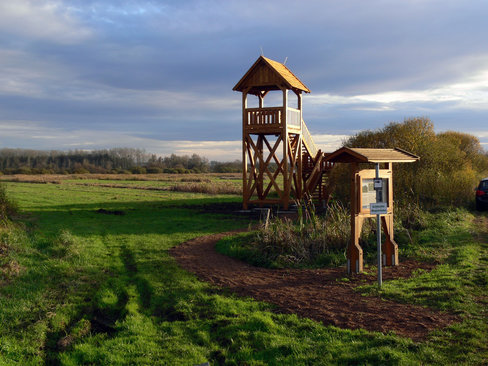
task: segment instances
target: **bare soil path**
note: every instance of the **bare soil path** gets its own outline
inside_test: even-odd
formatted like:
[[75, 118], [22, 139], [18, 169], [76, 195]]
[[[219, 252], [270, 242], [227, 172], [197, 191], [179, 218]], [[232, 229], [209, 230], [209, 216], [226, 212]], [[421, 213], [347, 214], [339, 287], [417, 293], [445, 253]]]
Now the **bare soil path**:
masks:
[[[424, 339], [432, 329], [444, 327], [461, 319], [454, 315], [418, 306], [398, 303], [384, 300], [378, 297], [363, 296], [353, 289], [359, 285], [376, 281], [375, 276], [363, 274], [349, 277], [350, 281], [341, 281], [345, 276], [345, 268], [321, 269], [286, 269], [280, 270], [255, 267], [241, 261], [223, 255], [215, 251], [215, 243], [220, 239], [232, 233], [228, 232], [196, 238], [171, 249], [171, 253], [183, 268], [196, 274], [199, 279], [230, 290], [236, 294], [275, 304], [280, 312], [291, 313], [342, 328], [355, 329], [359, 328], [386, 333], [391, 331], [401, 336], [408, 337], [418, 341]], [[407, 261], [396, 267], [388, 267], [384, 269], [384, 279], [407, 277], [417, 268], [431, 270], [436, 265]]]

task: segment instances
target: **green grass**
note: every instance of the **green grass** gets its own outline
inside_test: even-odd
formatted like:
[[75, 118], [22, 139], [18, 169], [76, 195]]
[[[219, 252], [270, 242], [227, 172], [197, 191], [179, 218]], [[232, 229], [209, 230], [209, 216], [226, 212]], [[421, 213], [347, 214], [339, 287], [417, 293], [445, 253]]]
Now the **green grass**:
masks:
[[452, 354], [452, 362], [463, 362], [466, 354], [475, 349], [484, 359], [485, 363], [488, 357], [488, 234], [485, 220], [482, 228], [475, 225], [473, 215], [464, 210], [459, 209], [429, 215], [427, 228], [416, 233], [414, 244], [405, 247], [404, 252], [410, 256], [427, 261], [435, 261], [440, 264], [430, 272], [418, 270], [411, 278], [386, 281], [380, 291], [375, 285], [362, 286], [358, 289], [366, 295], [378, 295], [386, 299], [425, 306], [445, 311], [449, 311], [460, 315], [464, 322], [456, 324], [444, 333], [439, 331], [436, 339], [439, 343], [439, 347], [450, 351], [456, 349]]
[[[238, 196], [211, 196], [200, 194], [72, 185], [8, 183], [8, 194], [18, 203], [22, 216], [18, 224], [0, 230], [0, 240], [9, 247], [7, 259], [18, 262], [21, 271], [0, 286], [0, 364], [125, 365], [192, 365], [208, 361], [212, 364], [282, 365], [377, 364], [411, 365], [424, 364], [480, 364], [486, 360], [487, 329], [480, 324], [486, 321], [486, 310], [473, 303], [486, 296], [486, 246], [473, 239], [473, 235], [458, 233], [459, 225], [473, 231], [465, 221], [453, 221], [450, 233], [465, 241], [449, 250], [448, 241], [435, 240], [435, 230], [424, 238], [423, 246], [446, 251], [444, 267], [438, 267], [439, 275], [421, 274], [397, 286], [394, 281], [385, 283], [384, 297], [450, 309], [462, 314], [465, 321], [448, 329], [435, 332], [426, 342], [418, 343], [400, 337], [358, 330], [343, 330], [292, 315], [276, 314], [271, 305], [245, 298], [240, 298], [199, 281], [191, 274], [181, 269], [167, 252], [170, 248], [193, 237], [249, 226], [248, 221], [229, 216], [203, 213], [192, 207], [219, 202], [239, 202]], [[424, 298], [409, 296], [408, 281], [431, 275], [433, 292]], [[457, 297], [443, 301], [445, 292], [439, 292], [444, 284], [451, 284]], [[408, 253], [429, 258], [429, 249], [408, 248]], [[99, 208], [123, 212], [124, 216], [96, 213]], [[441, 271], [445, 271], [447, 279], [440, 283]], [[459, 273], [470, 277], [459, 279]], [[477, 254], [482, 246], [484, 255]]]

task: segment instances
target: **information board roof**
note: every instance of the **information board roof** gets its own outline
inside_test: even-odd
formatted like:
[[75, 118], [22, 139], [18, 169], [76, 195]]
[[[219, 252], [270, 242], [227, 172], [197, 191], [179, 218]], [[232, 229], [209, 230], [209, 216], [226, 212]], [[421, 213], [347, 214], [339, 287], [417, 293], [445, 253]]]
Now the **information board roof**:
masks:
[[355, 148], [343, 147], [327, 156], [327, 161], [342, 163], [386, 163], [388, 162], [395, 163], [402, 162], [400, 163], [414, 162], [420, 159], [420, 157], [398, 148], [388, 149], [362, 148]]

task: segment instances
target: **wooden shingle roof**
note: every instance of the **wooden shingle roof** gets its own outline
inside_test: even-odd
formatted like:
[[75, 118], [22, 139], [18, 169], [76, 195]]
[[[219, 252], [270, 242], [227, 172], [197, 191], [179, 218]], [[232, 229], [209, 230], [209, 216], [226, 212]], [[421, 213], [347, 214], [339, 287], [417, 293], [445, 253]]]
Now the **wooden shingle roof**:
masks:
[[280, 90], [280, 86], [284, 86], [288, 89], [293, 89], [310, 93], [310, 91], [285, 65], [276, 61], [270, 59], [263, 56], [260, 56], [257, 60], [235, 86], [232, 90], [242, 92], [249, 88], [249, 93], [254, 94], [258, 94], [262, 91], [273, 90]]
[[398, 162], [414, 162], [420, 159], [418, 156], [398, 148], [388, 149], [360, 148], [354, 148], [342, 147], [326, 157], [328, 161], [332, 162], [355, 163], [353, 162], [362, 163], [375, 163]]

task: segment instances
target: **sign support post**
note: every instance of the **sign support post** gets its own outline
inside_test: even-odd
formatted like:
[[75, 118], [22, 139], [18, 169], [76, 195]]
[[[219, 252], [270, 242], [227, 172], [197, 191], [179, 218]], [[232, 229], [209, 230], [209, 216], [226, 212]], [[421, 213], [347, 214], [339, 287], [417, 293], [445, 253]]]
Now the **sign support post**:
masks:
[[[381, 241], [381, 216], [379, 212], [376, 216], [377, 218], [377, 259], [378, 287], [381, 288], [382, 286], [382, 264]], [[375, 181], [376, 197], [376, 202], [378, 203], [382, 201], [382, 180], [380, 180], [379, 169], [379, 163], [375, 163], [376, 177]], [[381, 182], [381, 184], [378, 183]]]

